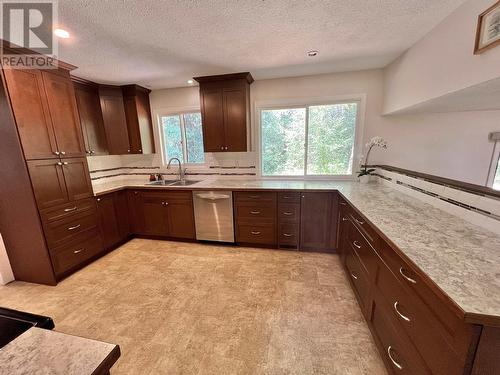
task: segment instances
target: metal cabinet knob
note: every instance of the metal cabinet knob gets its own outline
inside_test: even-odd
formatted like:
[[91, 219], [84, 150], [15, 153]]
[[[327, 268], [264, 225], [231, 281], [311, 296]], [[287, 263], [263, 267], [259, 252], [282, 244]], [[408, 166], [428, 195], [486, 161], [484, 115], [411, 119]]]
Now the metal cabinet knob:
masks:
[[228, 150], [228, 146], [225, 146], [225, 150]]
[[221, 150], [224, 150], [224, 146], [221, 146]]
[[142, 149], [139, 149], [138, 152], [142, 152]]
[[97, 202], [100, 202], [101, 200], [101, 198], [97, 198]]
[[55, 155], [59, 155], [61, 153], [59, 151], [55, 151], [53, 152]]
[[126, 151], [129, 153], [132, 151], [129, 149]]
[[61, 162], [57, 162], [56, 165], [61, 166], [64, 164]]
[[64, 151], [60, 151], [60, 152], [61, 155], [65, 155], [67, 153]]
[[63, 162], [63, 165], [68, 165], [68, 162]]

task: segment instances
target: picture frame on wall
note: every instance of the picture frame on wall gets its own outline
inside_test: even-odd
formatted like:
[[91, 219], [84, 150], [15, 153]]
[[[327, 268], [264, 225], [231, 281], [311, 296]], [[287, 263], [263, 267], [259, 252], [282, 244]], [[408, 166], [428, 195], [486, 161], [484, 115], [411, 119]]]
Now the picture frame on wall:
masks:
[[500, 0], [494, 4], [478, 16], [478, 20], [477, 27], [474, 54], [479, 54], [500, 44]]

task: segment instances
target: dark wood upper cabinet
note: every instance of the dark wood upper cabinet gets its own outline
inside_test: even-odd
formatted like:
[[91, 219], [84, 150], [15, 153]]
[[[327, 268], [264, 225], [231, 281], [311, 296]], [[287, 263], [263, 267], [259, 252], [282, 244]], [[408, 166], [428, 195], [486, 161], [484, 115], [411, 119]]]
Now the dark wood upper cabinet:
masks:
[[83, 134], [86, 153], [89, 155], [104, 155], [109, 154], [108, 145], [103, 119], [98, 89], [97, 85], [92, 83], [74, 82], [75, 93], [79, 116]]
[[224, 151], [225, 138], [224, 133], [224, 125], [223, 121], [224, 115], [222, 108], [223, 108], [223, 97], [221, 88], [216, 88], [214, 89], [206, 89], [202, 91], [200, 89], [200, 94], [203, 130], [204, 150], [206, 152], [219, 152]]
[[152, 125], [152, 120], [150, 108], [149, 96], [150, 90], [137, 85], [127, 85], [122, 87], [127, 125], [131, 153], [141, 154], [150, 154], [155, 152]]
[[241, 73], [200, 77], [193, 78], [200, 84], [200, 98], [204, 140], [204, 147], [206, 152], [238, 152], [247, 151], [247, 128], [250, 123], [250, 85], [253, 81], [251, 74], [247, 72]]
[[58, 151], [54, 131], [52, 125], [44, 89], [42, 74], [40, 70], [3, 69], [3, 71], [18, 131], [22, 144], [25, 157], [28, 160], [36, 159], [57, 158]]
[[114, 86], [100, 86], [99, 91], [100, 101], [106, 136], [108, 143], [109, 153], [114, 155], [127, 154], [131, 152], [123, 97], [121, 88]]
[[303, 192], [301, 196], [301, 213], [300, 236], [300, 246], [301, 250], [311, 250], [332, 251], [336, 249], [337, 228], [338, 196], [336, 193], [324, 192]]
[[85, 156], [85, 151], [80, 124], [77, 112], [75, 96], [72, 82], [68, 72], [64, 72], [50, 73], [43, 70], [42, 75], [49, 110], [55, 135], [58, 151], [62, 157], [80, 157]]

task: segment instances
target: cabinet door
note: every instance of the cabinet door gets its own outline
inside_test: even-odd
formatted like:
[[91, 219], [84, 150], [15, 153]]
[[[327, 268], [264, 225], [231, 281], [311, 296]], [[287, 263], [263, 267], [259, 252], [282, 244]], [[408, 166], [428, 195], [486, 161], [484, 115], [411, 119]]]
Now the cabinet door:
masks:
[[120, 240], [124, 240], [128, 237], [130, 232], [130, 228], [128, 210], [128, 206], [127, 191], [120, 191], [115, 194], [115, 208], [118, 227], [120, 238]]
[[11, 103], [24, 153], [26, 159], [39, 159], [56, 158], [57, 146], [46, 100], [41, 72], [36, 70], [4, 69], [4, 73]]
[[62, 159], [62, 167], [64, 174], [64, 178], [67, 189], [69, 200], [73, 201], [91, 197], [93, 194], [89, 171], [88, 170], [87, 161], [85, 157], [81, 158]]
[[130, 153], [134, 154], [138, 154], [142, 153], [142, 148], [140, 131], [138, 121], [136, 102], [135, 97], [124, 97], [124, 105], [126, 117], [128, 135], [129, 139]]
[[335, 250], [336, 228], [334, 216], [336, 214], [335, 204], [336, 200], [334, 193], [322, 193], [304, 192], [301, 196], [301, 212], [300, 245], [302, 250], [308, 250], [331, 251]]
[[114, 193], [113, 193], [98, 197], [97, 199], [97, 203], [99, 218], [100, 227], [103, 239], [105, 249], [111, 248], [114, 245], [119, 242], [121, 238], [118, 223], [116, 212], [115, 198], [116, 198]]
[[142, 234], [160, 236], [168, 236], [168, 222], [167, 207], [165, 197], [156, 193], [140, 192], [140, 212], [142, 220]]
[[205, 152], [219, 152], [223, 151], [226, 143], [224, 133], [224, 126], [223, 101], [222, 88], [217, 88], [215, 89], [204, 89], [200, 91], [201, 107], [203, 130], [204, 148]]
[[122, 96], [101, 96], [100, 100], [101, 104], [102, 112], [110, 154], [118, 155], [130, 153], [129, 139], [126, 120], [123, 98]]
[[27, 162], [31, 181], [38, 207], [42, 209], [65, 203], [69, 201], [63, 173], [62, 164], [59, 160], [52, 160], [35, 160]]
[[131, 191], [130, 189], [127, 193], [127, 215], [129, 219], [130, 232], [134, 234], [139, 234], [143, 232], [143, 227], [141, 217], [141, 209], [140, 192], [136, 190]]
[[69, 76], [54, 73], [42, 72], [42, 75], [49, 109], [58, 149], [62, 156], [67, 157], [80, 157], [85, 156], [85, 151], [81, 129], [77, 113], [75, 97], [73, 86]]
[[83, 87], [83, 85], [75, 85], [75, 93], [80, 121], [84, 138], [86, 153], [90, 155], [105, 155], [109, 153], [100, 104], [99, 96], [97, 90], [95, 89]]
[[195, 230], [194, 213], [191, 193], [185, 195], [187, 199], [166, 196], [168, 219], [168, 236], [176, 238], [195, 239]]
[[246, 128], [247, 120], [247, 103], [246, 88], [225, 89], [223, 91], [224, 115], [225, 147], [225, 151], [240, 152], [247, 151], [247, 132]]

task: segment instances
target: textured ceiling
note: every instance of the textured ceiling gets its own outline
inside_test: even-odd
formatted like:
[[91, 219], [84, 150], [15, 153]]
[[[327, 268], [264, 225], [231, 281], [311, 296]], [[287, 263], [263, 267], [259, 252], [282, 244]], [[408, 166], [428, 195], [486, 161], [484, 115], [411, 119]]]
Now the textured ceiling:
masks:
[[[103, 83], [137, 83], [154, 88], [186, 86], [186, 80], [194, 76], [244, 71], [250, 71], [256, 79], [304, 75], [383, 67], [412, 45], [461, 4], [464, 0], [209, 0], [59, 0], [59, 24], [71, 32], [72, 38], [60, 41], [59, 54], [61, 59], [77, 66], [76, 75]], [[308, 50], [319, 50], [319, 55], [313, 58], [306, 56]]]

